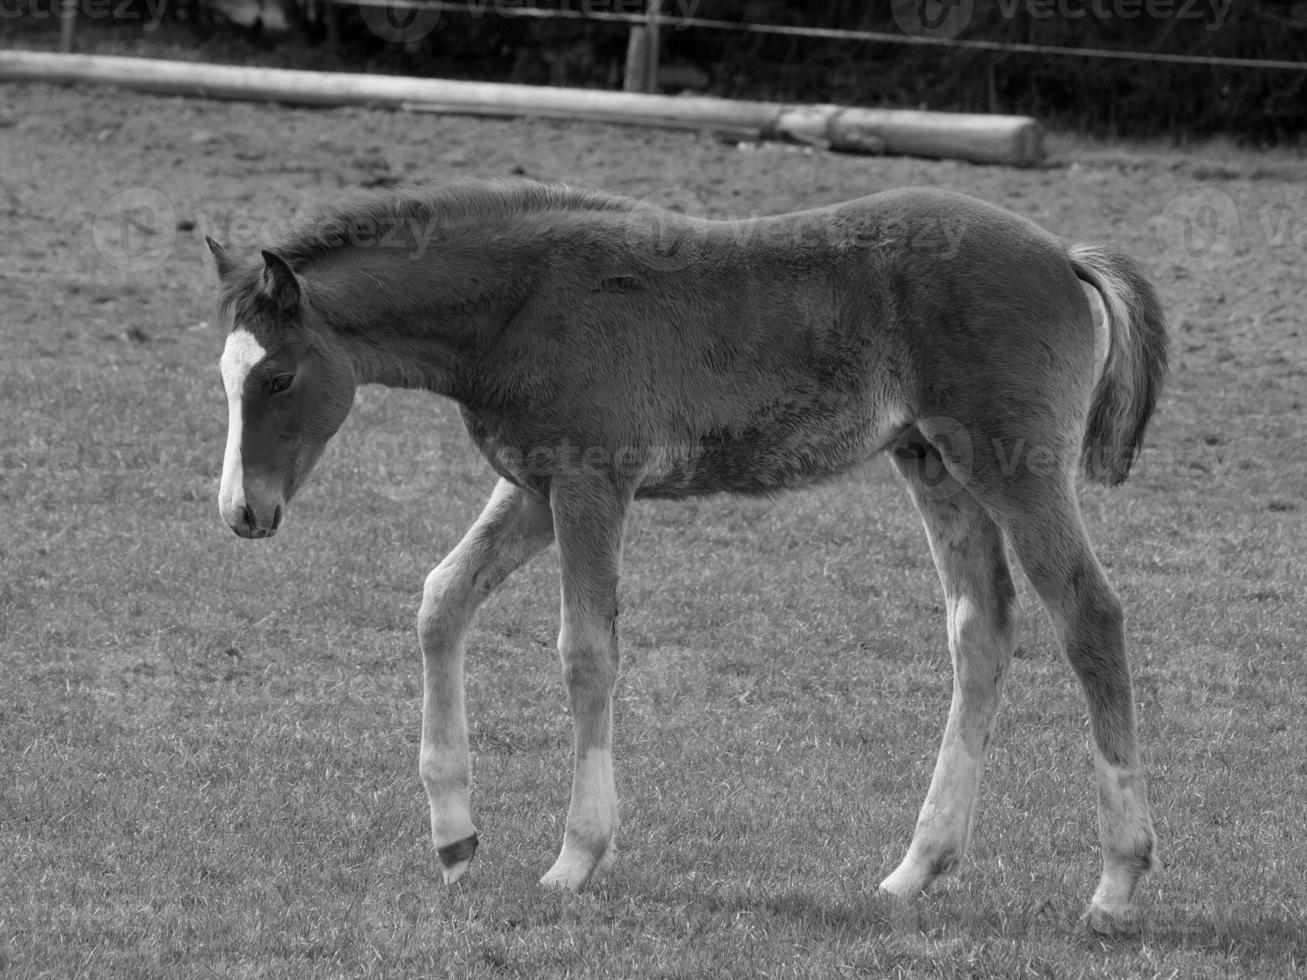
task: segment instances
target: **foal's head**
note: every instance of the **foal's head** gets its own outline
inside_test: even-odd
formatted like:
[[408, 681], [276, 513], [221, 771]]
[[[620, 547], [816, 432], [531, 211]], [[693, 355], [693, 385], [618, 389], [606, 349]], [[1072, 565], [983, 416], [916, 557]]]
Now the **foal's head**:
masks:
[[262, 267], [241, 267], [214, 241], [208, 240], [222, 283], [222, 307], [230, 316], [231, 327], [220, 363], [229, 406], [229, 426], [219, 499], [221, 515], [237, 534], [249, 538], [269, 537], [277, 531], [286, 507], [351, 408], [356, 382], [351, 362], [315, 313], [303, 280], [279, 254], [265, 250]]

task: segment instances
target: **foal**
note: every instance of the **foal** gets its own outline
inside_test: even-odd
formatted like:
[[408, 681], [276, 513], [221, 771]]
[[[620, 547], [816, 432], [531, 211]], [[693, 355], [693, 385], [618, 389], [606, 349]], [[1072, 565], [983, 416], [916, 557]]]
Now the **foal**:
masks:
[[[465, 184], [378, 196], [331, 211], [247, 268], [209, 240], [221, 278], [221, 308], [231, 324], [221, 365], [230, 411], [219, 508], [242, 537], [269, 537], [364, 382], [428, 389], [458, 401], [470, 436], [501, 477], [479, 519], [427, 580], [417, 626], [425, 663], [420, 772], [429, 797], [433, 839], [447, 883], [464, 874], [478, 845], [469, 802], [470, 766], [463, 679], [465, 641], [475, 609], [516, 569], [556, 540], [562, 569], [559, 650], [576, 732], [574, 782], [561, 853], [541, 883], [576, 892], [612, 859], [618, 815], [611, 750], [612, 701], [618, 662], [615, 622], [623, 524], [632, 500], [723, 492], [771, 493], [829, 478], [886, 449], [921, 514], [946, 597], [955, 686], [936, 767], [907, 855], [880, 887], [910, 899], [958, 862], [967, 841], [1003, 679], [1016, 643], [1017, 613], [1007, 543], [1052, 615], [1090, 708], [1103, 868], [1088, 918], [1100, 930], [1128, 923], [1137, 881], [1152, 866], [1155, 840], [1140, 763], [1121, 609], [1085, 534], [1074, 486], [1076, 470], [1113, 485], [1127, 478], [1166, 372], [1165, 322], [1154, 292], [1129, 258], [1085, 245], [1067, 246], [1025, 219], [962, 195], [925, 189], [893, 191], [818, 210], [738, 222], [706, 221], [663, 212], [621, 197], [523, 181]], [[1106, 325], [1098, 331], [1082, 283], [1100, 297]]]

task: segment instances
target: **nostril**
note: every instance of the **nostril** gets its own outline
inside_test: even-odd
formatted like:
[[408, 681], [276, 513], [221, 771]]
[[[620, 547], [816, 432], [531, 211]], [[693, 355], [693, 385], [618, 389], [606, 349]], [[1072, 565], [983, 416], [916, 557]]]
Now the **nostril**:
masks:
[[273, 531], [277, 530], [282, 519], [283, 513], [282, 507], [279, 505], [275, 508], [271, 524], [271, 528]]

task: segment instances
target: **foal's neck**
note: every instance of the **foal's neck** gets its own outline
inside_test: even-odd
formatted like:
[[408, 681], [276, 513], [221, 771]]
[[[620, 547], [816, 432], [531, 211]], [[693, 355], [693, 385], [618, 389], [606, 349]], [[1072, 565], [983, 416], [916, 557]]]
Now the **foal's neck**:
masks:
[[334, 336], [343, 342], [352, 357], [358, 382], [426, 390], [461, 399], [464, 381], [488, 345], [493, 342], [529, 290], [534, 256], [529, 249], [466, 249], [438, 245], [421, 251], [398, 249], [389, 254], [378, 249], [323, 264], [308, 275], [315, 303]]

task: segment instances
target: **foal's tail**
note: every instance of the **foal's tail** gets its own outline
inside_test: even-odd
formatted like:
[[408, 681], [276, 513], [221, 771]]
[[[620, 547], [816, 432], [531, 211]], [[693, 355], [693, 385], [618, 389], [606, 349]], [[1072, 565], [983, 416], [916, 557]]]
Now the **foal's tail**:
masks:
[[1108, 350], [1094, 389], [1082, 449], [1082, 466], [1088, 478], [1114, 486], [1125, 480], [1140, 450], [1145, 429], [1152, 414], [1167, 371], [1167, 340], [1165, 316], [1155, 291], [1130, 257], [1084, 244], [1070, 246], [1067, 253], [1076, 276], [1099, 292], [1108, 316]]

